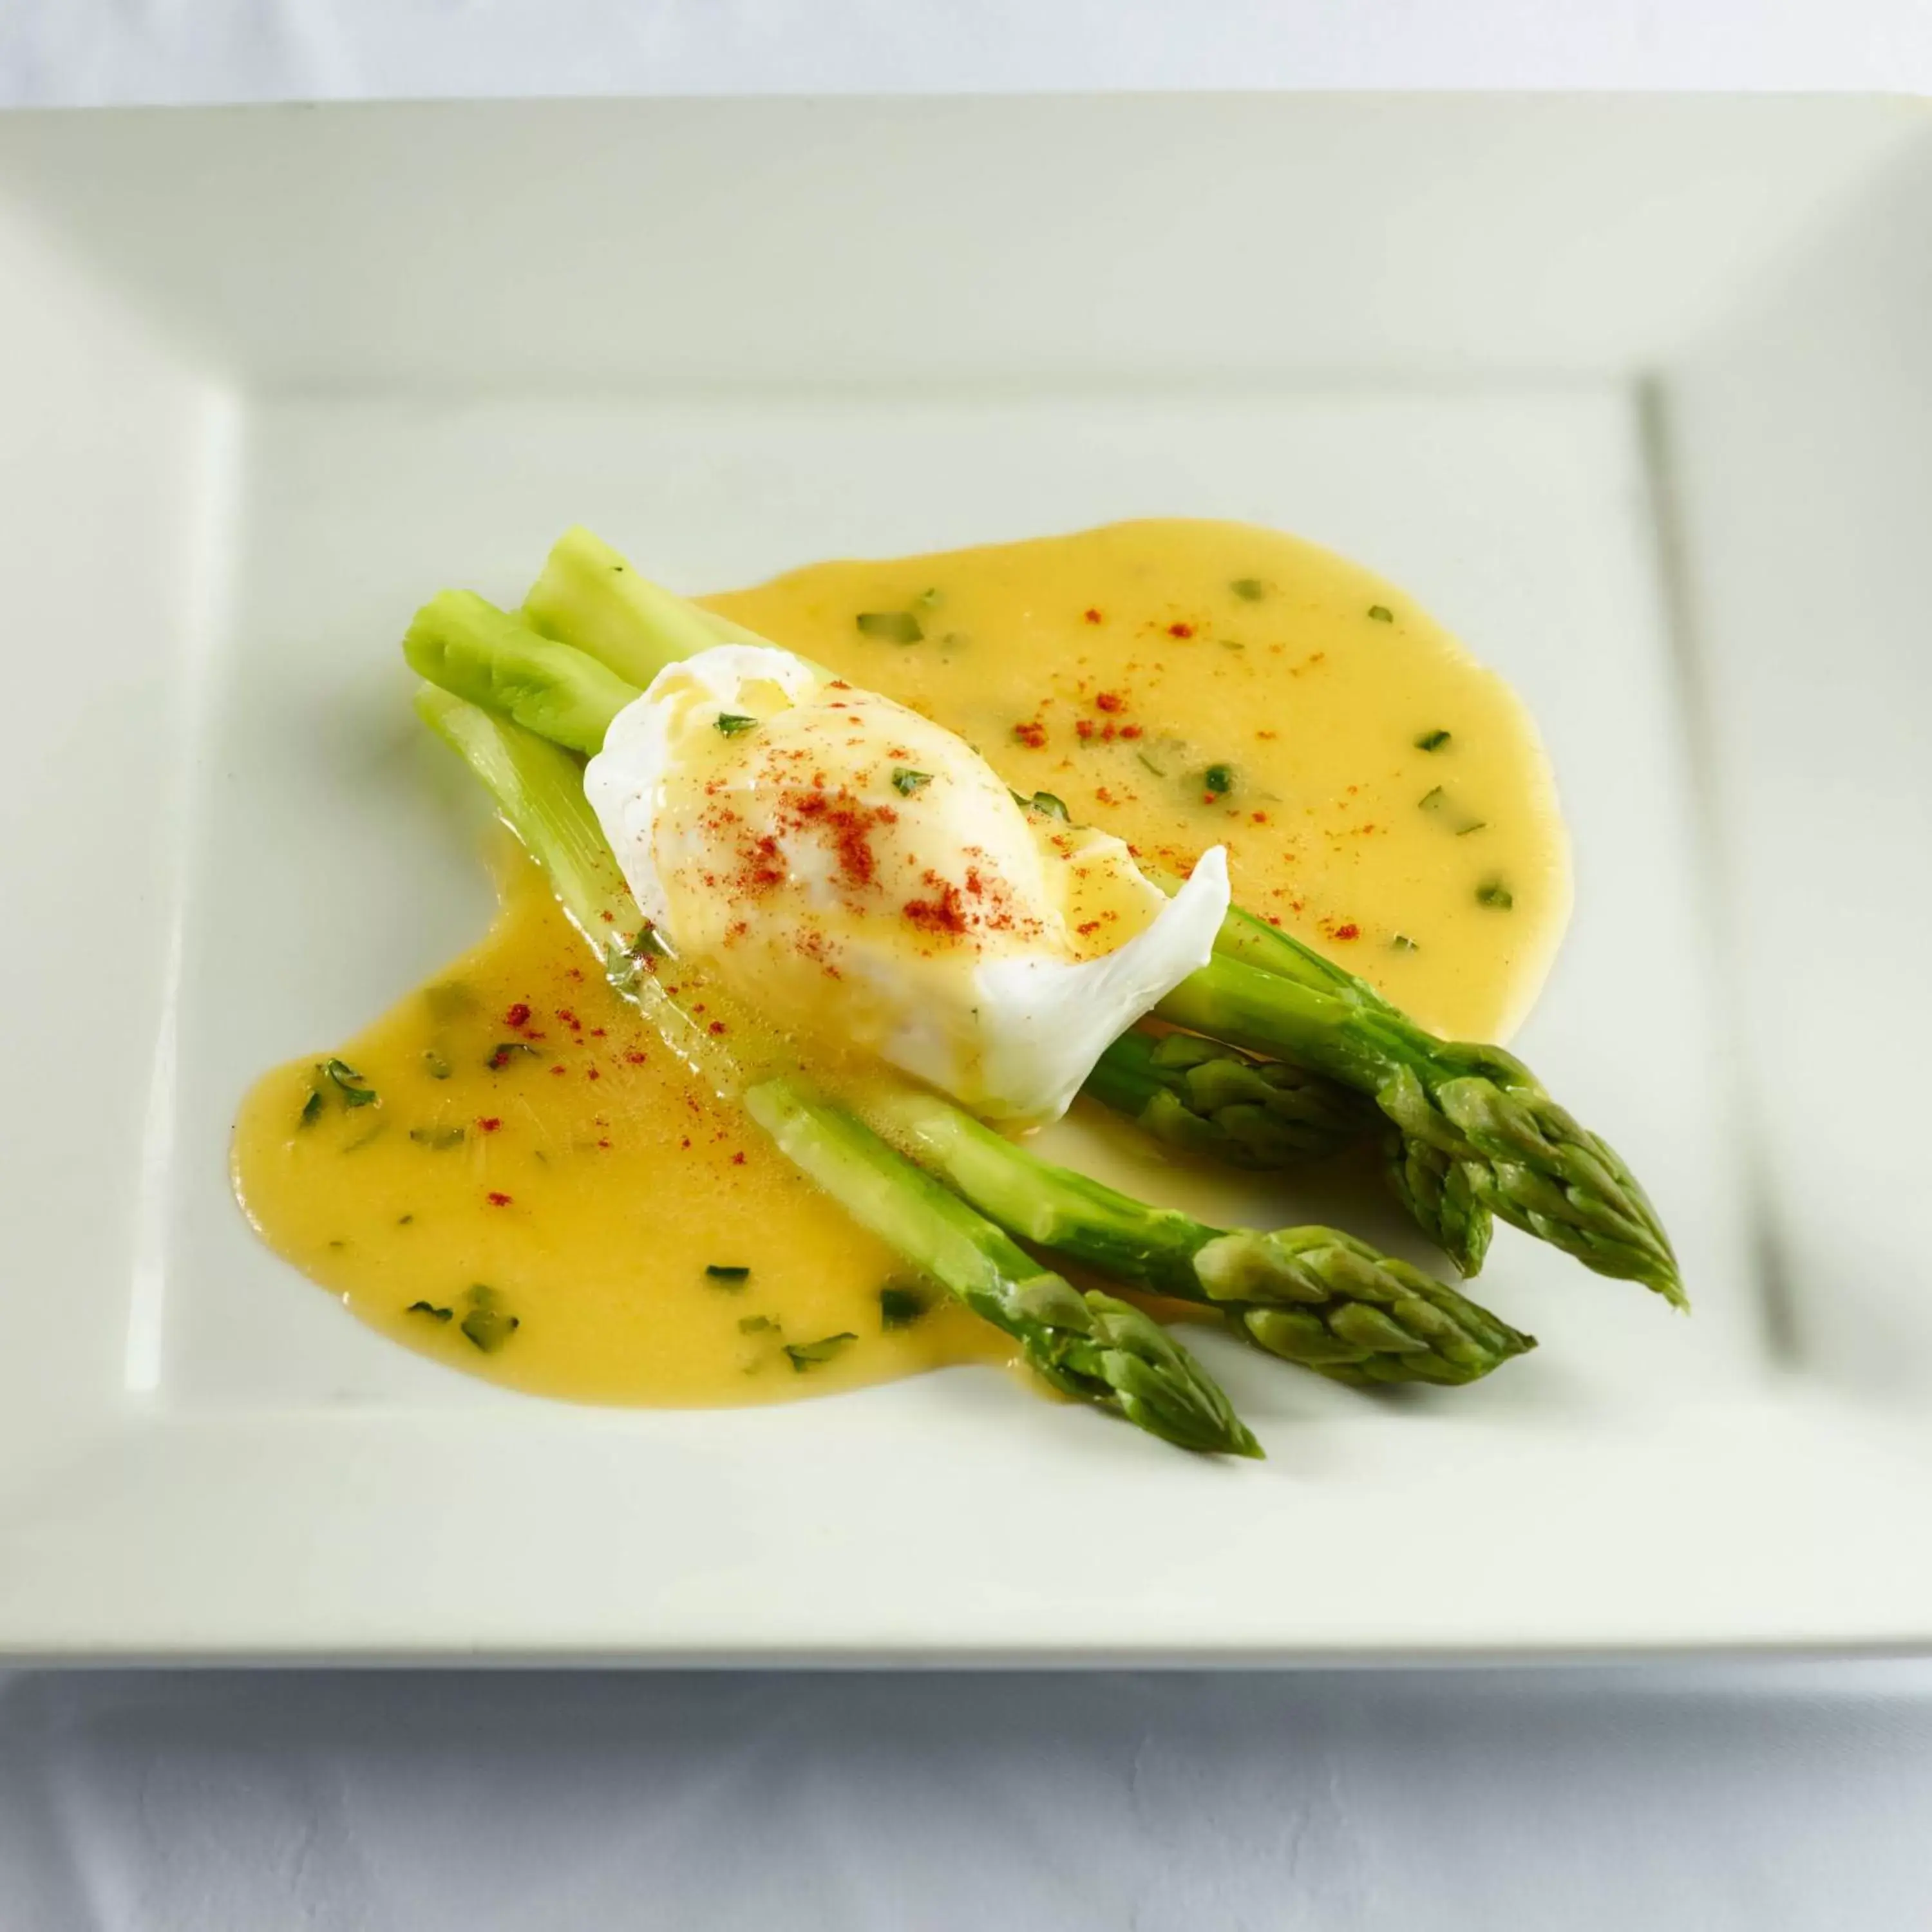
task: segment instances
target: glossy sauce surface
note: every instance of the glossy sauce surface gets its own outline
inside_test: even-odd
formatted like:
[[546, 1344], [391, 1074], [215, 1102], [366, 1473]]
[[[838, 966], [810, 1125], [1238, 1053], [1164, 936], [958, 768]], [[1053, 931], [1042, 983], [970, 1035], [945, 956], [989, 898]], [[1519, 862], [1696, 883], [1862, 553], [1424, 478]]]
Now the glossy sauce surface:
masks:
[[1222, 521], [1170, 520], [1116, 524], [1072, 536], [910, 559], [815, 565], [754, 589], [706, 601], [736, 620], [939, 720], [977, 747], [1017, 790], [1061, 796], [1074, 818], [1124, 837], [1147, 865], [1181, 872], [1211, 843], [1228, 846], [1235, 900], [1346, 962], [1430, 1028], [1453, 1036], [1496, 1038], [1514, 1029], [1543, 980], [1570, 906], [1568, 861], [1549, 767], [1520, 700], [1400, 590], [1349, 561], [1286, 534]]
[[[932, 716], [978, 747], [1016, 790], [1061, 798], [1074, 819], [1119, 833], [1150, 866], [1180, 872], [1212, 842], [1228, 846], [1237, 899], [1332, 954], [1440, 1032], [1500, 1037], [1533, 998], [1569, 908], [1567, 855], [1548, 767], [1519, 701], [1401, 593], [1357, 566], [1292, 538], [1240, 525], [1161, 521], [922, 558], [820, 565], [708, 602], [773, 640]], [[916, 1282], [782, 1160], [753, 1124], [686, 1072], [614, 992], [526, 862], [506, 860], [504, 908], [489, 938], [354, 1040], [271, 1072], [243, 1102], [232, 1149], [237, 1195], [268, 1244], [385, 1334], [463, 1369], [532, 1391], [596, 1402], [686, 1405], [784, 1400], [964, 1360], [1005, 1360], [1006, 1340]]]
[[778, 1400], [918, 1370], [941, 1361], [1006, 1358], [1006, 1339], [905, 1276], [892, 1256], [796, 1172], [752, 1122], [689, 1072], [604, 980], [586, 944], [554, 905], [535, 867], [508, 849], [502, 854], [503, 908], [488, 938], [340, 1050], [278, 1068], [250, 1090], [236, 1128], [232, 1163], [238, 1198], [268, 1244], [383, 1333], [464, 1369], [536, 1392], [594, 1401], [675, 1405]]

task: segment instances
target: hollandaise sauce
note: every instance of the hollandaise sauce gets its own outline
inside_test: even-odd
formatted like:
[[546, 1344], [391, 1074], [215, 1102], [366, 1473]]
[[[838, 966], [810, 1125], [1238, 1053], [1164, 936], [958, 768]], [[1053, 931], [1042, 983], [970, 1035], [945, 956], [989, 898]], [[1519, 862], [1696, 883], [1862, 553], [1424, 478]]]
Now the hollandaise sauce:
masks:
[[[902, 560], [828, 562], [706, 602], [746, 626], [960, 735], [1012, 789], [1123, 838], [1144, 868], [1181, 875], [1213, 844], [1227, 848], [1236, 900], [1346, 964], [1437, 1031], [1499, 1039], [1520, 1019], [1545, 972], [1569, 909], [1567, 854], [1548, 766], [1520, 702], [1402, 593], [1356, 566], [1289, 536], [1238, 524], [1162, 520]], [[1006, 1342], [916, 1278], [788, 1166], [748, 1118], [688, 1070], [615, 992], [529, 863], [505, 855], [500, 915], [489, 936], [356, 1038], [320, 1048], [265, 1076], [242, 1103], [232, 1152], [237, 1196], [267, 1244], [380, 1332], [457, 1367], [530, 1391], [594, 1402], [708, 1405], [789, 1400], [969, 1360], [1004, 1360]]]

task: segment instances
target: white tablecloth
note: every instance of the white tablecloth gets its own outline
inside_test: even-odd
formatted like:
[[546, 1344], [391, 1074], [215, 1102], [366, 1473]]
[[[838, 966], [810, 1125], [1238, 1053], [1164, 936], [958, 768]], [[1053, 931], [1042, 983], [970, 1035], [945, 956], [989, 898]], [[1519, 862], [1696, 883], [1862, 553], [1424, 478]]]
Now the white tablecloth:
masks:
[[[1198, 1932], [1239, 1928], [1486, 1932], [1561, 1924], [1566, 1932], [1918, 1932], [1932, 1924], [1932, 1664], [1871, 1664], [1361, 1677], [46, 1674], [0, 1680], [0, 1932], [243, 1932], [633, 1927]], [[1932, 89], [1932, 4], [1918, 0], [0, 0], [0, 104], [364, 95], [893, 88], [1320, 86], [1766, 86]]]
[[1600, 1672], [1257, 1676], [115, 1676], [17, 1678], [0, 1696], [0, 1924], [9, 1932], [1922, 1932], [1932, 1920], [1932, 1666], [1881, 1665]]

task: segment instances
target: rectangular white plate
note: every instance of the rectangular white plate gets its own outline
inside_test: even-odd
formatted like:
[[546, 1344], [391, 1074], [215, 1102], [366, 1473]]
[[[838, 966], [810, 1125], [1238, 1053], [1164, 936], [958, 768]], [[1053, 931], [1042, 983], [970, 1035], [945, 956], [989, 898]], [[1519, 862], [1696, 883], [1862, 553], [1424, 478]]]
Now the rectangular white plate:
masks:
[[[1903, 102], [1204, 98], [671, 103], [23, 117], [0, 124], [0, 570], [10, 737], [0, 773], [0, 976], [10, 1101], [0, 1115], [0, 1652], [33, 1657], [1213, 1660], [1932, 1646], [1932, 1554], [1925, 1546], [1932, 1289], [1916, 1216], [1932, 789], [1923, 749], [1932, 528], [1932, 124]], [[1249, 518], [1309, 534], [1402, 581], [1524, 690], [1548, 733], [1579, 850], [1579, 916], [1524, 1048], [1556, 1090], [1653, 1178], [1699, 1306], [1693, 1322], [1505, 1234], [1482, 1292], [1546, 1345], [1493, 1384], [1365, 1402], [1208, 1339], [1204, 1350], [1268, 1446], [1264, 1466], [1216, 1466], [964, 1370], [834, 1400], [743, 1412], [596, 1412], [511, 1397], [389, 1348], [255, 1244], [227, 1198], [225, 1138], [236, 1096], [262, 1065], [344, 1035], [479, 930], [488, 905], [458, 774], [419, 740], [394, 643], [414, 603], [446, 582], [513, 599], [560, 527], [585, 520], [681, 586], [740, 583], [818, 556], [941, 547], [1161, 512]]]

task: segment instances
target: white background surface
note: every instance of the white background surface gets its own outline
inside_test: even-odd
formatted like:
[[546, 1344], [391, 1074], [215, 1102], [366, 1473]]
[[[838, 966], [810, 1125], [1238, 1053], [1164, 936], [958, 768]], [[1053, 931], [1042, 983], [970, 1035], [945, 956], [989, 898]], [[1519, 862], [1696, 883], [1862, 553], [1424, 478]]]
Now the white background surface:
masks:
[[[0, 1928], [26, 1928], [674, 1926], [1176, 1928], [1918, 1928], [1932, 1922], [1932, 1665], [1316, 1677], [18, 1677], [0, 1685]], [[1921, 0], [1660, 0], [1190, 4], [688, 0], [688, 3], [215, 4], [198, 0], [0, 0], [0, 100], [16, 104], [392, 94], [850, 88], [1434, 85], [1932, 88], [1932, 10]]]

